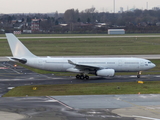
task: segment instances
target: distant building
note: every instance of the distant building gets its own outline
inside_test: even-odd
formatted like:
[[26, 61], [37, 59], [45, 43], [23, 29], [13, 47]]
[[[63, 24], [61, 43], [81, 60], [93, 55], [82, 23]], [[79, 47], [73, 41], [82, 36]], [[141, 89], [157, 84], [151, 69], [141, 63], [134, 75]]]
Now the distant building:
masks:
[[21, 34], [21, 31], [13, 31], [14, 34]]
[[120, 13], [123, 13], [123, 7], [120, 7]]
[[34, 32], [39, 32], [40, 30], [40, 28], [39, 19], [32, 19], [31, 24], [31, 31]]
[[129, 9], [129, 11], [133, 12], [137, 9], [134, 8], [130, 8], [132, 9]]
[[18, 23], [14, 24], [14, 29], [21, 29], [23, 27], [23, 23]]
[[159, 10], [160, 10], [160, 7], [153, 7], [152, 9], [156, 11]]
[[123, 29], [108, 29], [108, 34], [125, 34], [125, 30]]
[[30, 30], [23, 30], [23, 33], [32, 33], [32, 31]]
[[101, 28], [102, 27], [106, 27], [107, 24], [105, 23], [98, 23], [94, 26]]
[[18, 21], [16, 20], [12, 20], [11, 23], [14, 24]]
[[64, 27], [68, 25], [69, 24], [58, 24], [63, 27]]

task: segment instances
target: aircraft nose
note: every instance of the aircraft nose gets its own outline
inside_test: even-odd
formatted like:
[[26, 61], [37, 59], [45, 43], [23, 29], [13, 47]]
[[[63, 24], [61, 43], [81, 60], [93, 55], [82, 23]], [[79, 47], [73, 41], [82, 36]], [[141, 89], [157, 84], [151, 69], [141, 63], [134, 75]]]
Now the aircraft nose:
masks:
[[153, 68], [156, 67], [156, 66], [153, 62], [152, 64]]

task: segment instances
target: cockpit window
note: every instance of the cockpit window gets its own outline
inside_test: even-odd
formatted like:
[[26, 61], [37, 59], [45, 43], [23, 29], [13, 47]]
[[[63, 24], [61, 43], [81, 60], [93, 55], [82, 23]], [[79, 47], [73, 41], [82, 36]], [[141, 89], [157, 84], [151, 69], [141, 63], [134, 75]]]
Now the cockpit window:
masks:
[[148, 62], [148, 64], [151, 64], [153, 62]]

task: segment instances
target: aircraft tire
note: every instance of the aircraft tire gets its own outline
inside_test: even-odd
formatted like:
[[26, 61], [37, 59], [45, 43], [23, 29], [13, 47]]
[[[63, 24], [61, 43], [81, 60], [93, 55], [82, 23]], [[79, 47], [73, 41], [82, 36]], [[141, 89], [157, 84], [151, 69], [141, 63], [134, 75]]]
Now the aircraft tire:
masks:
[[137, 75], [137, 78], [140, 78], [140, 75]]
[[83, 80], [85, 78], [84, 75], [80, 75], [80, 79]]
[[76, 79], [80, 79], [80, 75], [76, 75]]
[[87, 76], [86, 74], [85, 79], [88, 80], [89, 78], [88, 74]]

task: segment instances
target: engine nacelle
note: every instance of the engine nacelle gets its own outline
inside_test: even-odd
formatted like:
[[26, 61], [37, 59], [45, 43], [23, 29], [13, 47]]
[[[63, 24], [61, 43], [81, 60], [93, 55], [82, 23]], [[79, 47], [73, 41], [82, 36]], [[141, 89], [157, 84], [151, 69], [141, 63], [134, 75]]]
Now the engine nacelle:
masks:
[[98, 70], [96, 73], [97, 76], [108, 77], [114, 76], [115, 72], [115, 70], [113, 69], [101, 69], [103, 70]]

